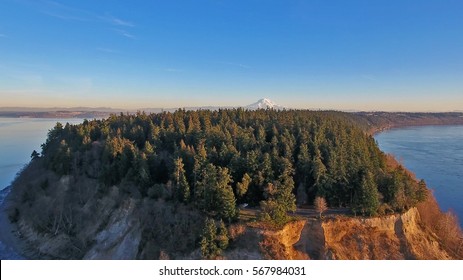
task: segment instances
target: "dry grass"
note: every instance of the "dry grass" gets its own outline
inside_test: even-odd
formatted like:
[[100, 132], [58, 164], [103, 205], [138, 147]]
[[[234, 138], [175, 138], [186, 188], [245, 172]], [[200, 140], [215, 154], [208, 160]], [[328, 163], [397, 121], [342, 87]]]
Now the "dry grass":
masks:
[[256, 220], [259, 212], [258, 210], [244, 209], [240, 209], [239, 212], [239, 219], [240, 221], [245, 223], [247, 222], [251, 222]]
[[141, 223], [143, 227], [142, 241], [140, 247], [140, 253], [139, 258], [144, 259], [155, 259], [168, 255], [170, 259], [181, 259], [191, 252], [195, 250], [199, 242], [204, 223], [204, 218], [202, 214], [191, 207], [180, 204], [175, 204], [158, 199], [159, 200], [144, 199], [139, 213]]
[[228, 227], [228, 231], [229, 237], [230, 239], [234, 240], [241, 236], [245, 233], [246, 229], [246, 226], [242, 224], [233, 224]]
[[416, 180], [416, 175], [412, 172], [406, 168], [404, 166], [401, 160], [396, 159], [392, 154], [386, 154], [386, 165], [388, 169], [389, 170], [391, 171], [396, 169], [399, 168], [403, 169], [407, 175]]
[[431, 191], [429, 191], [426, 201], [418, 204], [417, 208], [420, 214], [422, 222], [424, 227], [433, 233], [439, 238], [440, 242], [453, 257], [457, 259], [463, 259], [463, 232], [459, 225], [458, 220], [455, 214], [451, 212], [443, 213], [440, 208]]
[[272, 236], [264, 236], [264, 238], [259, 244], [260, 251], [264, 259], [279, 260], [285, 260], [289, 259], [288, 255], [282, 243], [276, 238]]

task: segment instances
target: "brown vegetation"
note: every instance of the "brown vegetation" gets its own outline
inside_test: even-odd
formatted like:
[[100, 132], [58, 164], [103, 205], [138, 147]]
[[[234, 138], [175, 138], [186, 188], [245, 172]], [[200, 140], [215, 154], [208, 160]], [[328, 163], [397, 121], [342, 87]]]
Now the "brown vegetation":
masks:
[[459, 225], [457, 216], [450, 211], [445, 213], [440, 210], [439, 206], [432, 193], [429, 193], [426, 201], [418, 204], [417, 208], [420, 214], [423, 226], [438, 237], [440, 243], [455, 259], [463, 259], [463, 232]]
[[404, 171], [407, 175], [416, 180], [416, 176], [413, 172], [406, 168], [404, 166], [402, 162], [396, 158], [391, 154], [386, 154], [386, 165], [389, 170], [393, 170], [400, 169]]
[[157, 259], [159, 256], [163, 258], [166, 254], [172, 259], [183, 258], [196, 248], [199, 241], [199, 237], [204, 224], [204, 218], [199, 212], [187, 206], [181, 204], [175, 205], [171, 203], [160, 200], [155, 201], [150, 199], [145, 199], [142, 204], [139, 215], [143, 225], [142, 241], [139, 246], [140, 250], [138, 258], [145, 259]]
[[[40, 163], [41, 159], [37, 159], [28, 166], [14, 183], [12, 191], [8, 198], [11, 206], [8, 210], [10, 221], [17, 223], [22, 234], [34, 249], [34, 257], [60, 259], [103, 258], [125, 258], [143, 258], [148, 259], [167, 258], [183, 258], [197, 247], [198, 239], [202, 228], [204, 217], [196, 210], [189, 206], [167, 202], [161, 199], [141, 198], [132, 184], [127, 183], [109, 188], [103, 196], [99, 191], [99, 181], [83, 176], [59, 176], [45, 169]], [[123, 253], [98, 243], [111, 244], [120, 250], [125, 249]], [[129, 255], [127, 246], [135, 246]]]

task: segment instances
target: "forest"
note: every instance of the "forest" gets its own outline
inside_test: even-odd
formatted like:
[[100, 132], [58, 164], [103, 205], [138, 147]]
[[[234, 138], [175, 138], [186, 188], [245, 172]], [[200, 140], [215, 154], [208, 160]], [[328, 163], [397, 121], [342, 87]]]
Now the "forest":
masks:
[[393, 167], [387, 166], [386, 157], [379, 149], [374, 139], [358, 126], [353, 118], [347, 113], [333, 112], [257, 110], [230, 109], [214, 111], [187, 111], [179, 109], [173, 113], [169, 112], [150, 114], [145, 113], [112, 115], [107, 119], [86, 121], [79, 125], [57, 124], [49, 133], [41, 153], [33, 154], [58, 175], [86, 176], [98, 180], [98, 192], [105, 195], [113, 185], [129, 184], [133, 186], [130, 191], [141, 197], [161, 198], [165, 200], [191, 205], [209, 217], [230, 222], [237, 220], [237, 206], [245, 203], [253, 207], [261, 206], [268, 220], [284, 223], [287, 213], [295, 210], [298, 205], [311, 205], [316, 197], [323, 197], [330, 207], [349, 207], [354, 214], [367, 216], [404, 211], [424, 200], [426, 195], [426, 186], [423, 181], [417, 182], [399, 166]]

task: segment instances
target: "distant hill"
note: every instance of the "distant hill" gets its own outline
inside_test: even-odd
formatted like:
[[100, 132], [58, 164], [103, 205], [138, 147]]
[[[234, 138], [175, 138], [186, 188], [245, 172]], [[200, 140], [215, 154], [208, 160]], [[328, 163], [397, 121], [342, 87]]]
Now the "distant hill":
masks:
[[39, 107], [0, 107], [0, 113], [9, 112], [51, 112], [66, 111], [73, 112], [71, 111], [77, 112], [75, 111], [82, 112], [124, 112], [128, 110], [106, 107], [45, 107], [47, 108]]
[[[243, 106], [239, 105], [235, 106], [201, 106], [166, 108], [158, 107], [149, 107], [129, 110], [127, 109], [104, 107], [51, 107], [47, 108], [33, 107], [0, 107], [0, 117], [21, 118], [75, 118], [98, 119], [107, 117], [111, 114], [144, 112], [149, 113], [174, 112], [180, 108], [186, 111], [206, 110], [215, 111], [222, 109], [229, 109], [242, 108], [246, 110], [272, 109], [279, 110], [292, 110], [293, 108], [284, 107], [267, 98], [262, 98], [254, 103]], [[351, 116], [359, 121], [363, 128], [374, 132], [394, 127], [422, 125], [463, 124], [463, 111], [444, 112], [440, 113], [416, 112], [366, 112], [354, 110], [342, 111], [351, 113]], [[333, 111], [342, 112], [335, 110], [308, 109], [311, 111]]]
[[[226, 109], [243, 108], [249, 110], [268, 109], [266, 108], [280, 110], [285, 108], [285, 107], [278, 105], [274, 102], [267, 98], [261, 98], [257, 102], [244, 106], [239, 105], [235, 106], [207, 106], [185, 107], [180, 107], [188, 111], [203, 110], [209, 110], [213, 111], [221, 109]], [[143, 108], [138, 111], [143, 111], [149, 113], [157, 113], [165, 111], [173, 112], [180, 108]]]
[[357, 124], [370, 133], [374, 133], [393, 128], [412, 126], [435, 125], [463, 125], [463, 113], [461, 112], [426, 113], [422, 113], [416, 112], [412, 113], [402, 112], [356, 112], [351, 114], [352, 118], [357, 122]]
[[45, 108], [37, 107], [0, 107], [0, 117], [19, 118], [85, 118], [89, 119], [98, 118], [104, 118], [108, 116], [113, 113], [128, 112], [127, 110], [115, 108], [103, 107], [54, 107]]
[[102, 107], [50, 107], [46, 108], [34, 107], [0, 107], [0, 117], [23, 118], [90, 118], [88, 119], [97, 118], [103, 118], [107, 117], [111, 114], [126, 113], [136, 113], [137, 111], [149, 113], [173, 112], [181, 108], [187, 111], [206, 110], [215, 111], [221, 109], [232, 109], [241, 107], [245, 109], [252, 110], [272, 108], [273, 109], [282, 109], [285, 107], [277, 105], [277, 104], [266, 98], [262, 98], [256, 102], [243, 107], [244, 106], [199, 106], [185, 107], [165, 108], [159, 107], [134, 109], [130, 110], [118, 108]]
[[13, 111], [11, 112], [0, 112], [0, 117], [15, 118], [58, 118], [62, 119], [73, 118], [84, 118], [88, 119], [99, 118], [104, 118], [110, 116], [111, 112], [87, 111], [51, 111], [47, 112], [21, 111]]

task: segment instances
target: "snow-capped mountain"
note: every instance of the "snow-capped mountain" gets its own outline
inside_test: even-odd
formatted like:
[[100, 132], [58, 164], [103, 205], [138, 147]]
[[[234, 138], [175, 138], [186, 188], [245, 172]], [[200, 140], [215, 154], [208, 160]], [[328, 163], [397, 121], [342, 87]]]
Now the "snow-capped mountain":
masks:
[[270, 109], [274, 109], [279, 110], [284, 109], [284, 107], [279, 105], [278, 105], [269, 99], [265, 98], [263, 98], [252, 104], [246, 106], [243, 108], [250, 110], [265, 109], [269, 108]]

